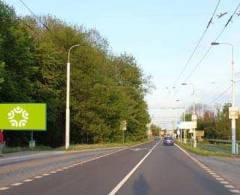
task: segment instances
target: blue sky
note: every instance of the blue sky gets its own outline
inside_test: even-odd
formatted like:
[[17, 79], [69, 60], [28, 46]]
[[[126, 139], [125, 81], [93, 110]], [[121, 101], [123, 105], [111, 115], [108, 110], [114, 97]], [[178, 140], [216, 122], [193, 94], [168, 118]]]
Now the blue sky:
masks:
[[[43, 0], [39, 1], [29, 0], [23, 0], [37, 15], [44, 15], [48, 14], [56, 16], [65, 21], [73, 24], [82, 25], [88, 28], [96, 28], [109, 42], [114, 53], [119, 54], [125, 51], [135, 56], [141, 67], [147, 75], [152, 75], [152, 81], [156, 88], [146, 97], [150, 110], [154, 122], [160, 124], [164, 121], [172, 121], [174, 117], [179, 116], [182, 111], [164, 110], [158, 109], [163, 107], [188, 105], [192, 103], [193, 99], [191, 95], [191, 86], [180, 87], [184, 79], [191, 71], [209, 46], [210, 42], [215, 38], [239, 2], [235, 0], [222, 0], [216, 14], [227, 11], [229, 14], [219, 19], [215, 18], [198, 50], [192, 60], [182, 77], [176, 84], [174, 82], [180, 73], [187, 59], [191, 53], [207, 23], [218, 0], [203, 0], [199, 1], [187, 0], [174, 0], [170, 1], [156, 0], [100, 0], [90, 0], [86, 1], [80, 0]], [[230, 69], [231, 57], [230, 48], [226, 46], [216, 46], [211, 51], [208, 56], [199, 67], [195, 73], [187, 82], [194, 83], [196, 90], [197, 101], [205, 103], [209, 103], [226, 88], [230, 86], [231, 74], [231, 67]], [[239, 67], [240, 25], [240, 17], [235, 16], [219, 41], [233, 43], [235, 47], [235, 52], [236, 72], [240, 71]], [[30, 15], [27, 9], [17, 0], [5, 0], [6, 3], [13, 6], [18, 14], [23, 15]], [[230, 92], [224, 97], [219, 99], [219, 104], [230, 100]], [[174, 84], [178, 92], [175, 96], [174, 89], [166, 90], [166, 87], [172, 88]], [[175, 99], [180, 99], [181, 102], [176, 103]], [[171, 123], [165, 126], [169, 128]], [[239, 86], [236, 90], [240, 90]], [[214, 81], [215, 84], [210, 84]]]

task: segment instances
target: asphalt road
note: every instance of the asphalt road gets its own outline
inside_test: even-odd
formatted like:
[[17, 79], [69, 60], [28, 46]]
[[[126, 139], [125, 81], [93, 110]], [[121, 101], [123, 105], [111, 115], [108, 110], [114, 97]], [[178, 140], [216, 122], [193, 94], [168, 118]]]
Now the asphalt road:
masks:
[[13, 195], [81, 195], [101, 195], [110, 194], [137, 195], [153, 195], [157, 194], [170, 195], [174, 194], [185, 195], [226, 195], [233, 194], [215, 179], [207, 173], [175, 146], [163, 146], [157, 141], [136, 147], [120, 151], [113, 154], [82, 164], [77, 164], [70, 168], [64, 170], [60, 170], [55, 173], [48, 173], [51, 175], [42, 176], [15, 184], [11, 186], [7, 189], [0, 192], [0, 194]]

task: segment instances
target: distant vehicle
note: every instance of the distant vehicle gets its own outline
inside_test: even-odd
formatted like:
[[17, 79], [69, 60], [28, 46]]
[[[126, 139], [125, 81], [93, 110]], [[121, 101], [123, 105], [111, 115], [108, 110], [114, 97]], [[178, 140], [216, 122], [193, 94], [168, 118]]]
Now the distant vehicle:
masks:
[[163, 141], [163, 145], [168, 145], [173, 146], [174, 144], [174, 139], [171, 137], [164, 137]]

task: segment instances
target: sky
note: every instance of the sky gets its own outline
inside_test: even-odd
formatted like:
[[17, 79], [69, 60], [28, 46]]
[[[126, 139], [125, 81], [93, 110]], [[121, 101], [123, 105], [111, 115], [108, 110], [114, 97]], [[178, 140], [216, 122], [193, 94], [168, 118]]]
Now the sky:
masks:
[[[222, 104], [231, 100], [231, 89], [227, 90], [223, 95], [217, 98], [224, 91], [231, 86], [231, 47], [224, 45], [213, 46], [209, 53], [196, 70], [190, 77], [188, 76], [193, 70], [217, 36], [239, 3], [237, 0], [221, 0], [218, 8], [216, 14], [228, 12], [226, 15], [220, 18], [215, 17], [198, 49], [181, 77], [177, 80], [206, 26], [217, 4], [218, 0], [203, 0], [199, 1], [187, 0], [174, 0], [170, 1], [156, 0], [90, 0], [86, 1], [82, 0], [43, 0], [39, 1], [33, 0], [23, 0], [31, 9], [37, 15], [53, 15], [71, 24], [78, 25], [82, 25], [87, 28], [93, 28], [98, 30], [104, 38], [108, 40], [114, 54], [119, 54], [126, 52], [134, 56], [146, 75], [152, 75], [152, 82], [155, 87], [145, 98], [148, 104], [150, 114], [152, 118], [152, 122], [159, 125], [163, 128], [172, 128], [183, 112], [183, 108], [193, 104], [194, 98], [196, 102], [213, 105], [217, 103]], [[236, 80], [240, 80], [240, 57], [239, 53], [240, 41], [240, 16], [235, 15], [232, 21], [225, 30], [218, 41], [224, 43], [230, 43], [234, 45], [234, 52], [235, 72]], [[5, 0], [6, 3], [14, 7], [18, 15], [30, 15], [29, 11], [25, 8], [19, 0]], [[240, 88], [237, 81], [237, 106], [240, 102], [240, 97], [238, 92]], [[195, 98], [192, 96], [193, 87], [195, 92]], [[180, 84], [184, 82], [188, 84], [184, 86]]]

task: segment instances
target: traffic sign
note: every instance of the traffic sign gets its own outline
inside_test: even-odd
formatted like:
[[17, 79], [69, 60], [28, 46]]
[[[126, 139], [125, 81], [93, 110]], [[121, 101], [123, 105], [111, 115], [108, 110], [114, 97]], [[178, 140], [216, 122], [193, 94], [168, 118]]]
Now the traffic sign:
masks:
[[122, 131], [126, 131], [127, 129], [127, 121], [125, 120], [124, 119], [121, 123], [120, 128]]
[[192, 121], [197, 121], [197, 115], [196, 114], [192, 114]]
[[229, 107], [229, 119], [238, 119], [239, 109], [236, 107]]

